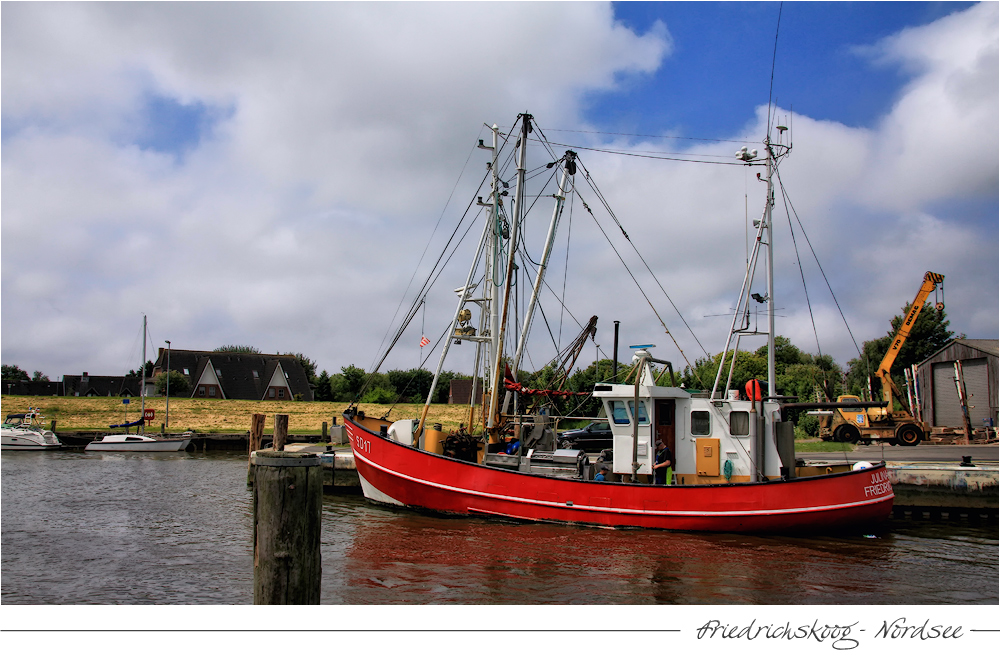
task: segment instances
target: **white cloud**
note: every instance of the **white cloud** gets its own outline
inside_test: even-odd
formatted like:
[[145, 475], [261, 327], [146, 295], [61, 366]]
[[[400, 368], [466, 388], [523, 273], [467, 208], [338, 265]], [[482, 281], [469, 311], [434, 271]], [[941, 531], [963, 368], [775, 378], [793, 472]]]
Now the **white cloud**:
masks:
[[[56, 376], [82, 371], [115, 373], [142, 311], [148, 313], [154, 337], [188, 349], [244, 342], [267, 351], [301, 351], [332, 372], [349, 363], [368, 367], [465, 160], [470, 161], [441, 225], [452, 225], [484, 172], [485, 156], [472, 148], [485, 122], [508, 123], [526, 109], [545, 127], [584, 128], [581, 100], [585, 93], [613, 90], [621, 77], [648, 74], [668, 60], [672, 39], [662, 24], [641, 36], [614, 22], [610, 5], [595, 3], [169, 3], [47, 4], [4, 5], [2, 74], [3, 96], [2, 296], [3, 361]], [[877, 55], [914, 73], [890, 114], [868, 130], [793, 116], [795, 150], [781, 172], [860, 341], [881, 335], [927, 269], [946, 273], [954, 329], [994, 337], [997, 327], [996, 221], [957, 220], [942, 210], [957, 196], [997, 199], [996, 6], [985, 4], [877, 44]], [[720, 350], [742, 274], [747, 222], [759, 216], [763, 187], [745, 168], [655, 162], [580, 151], [586, 164], [633, 239], [709, 353]], [[611, 321], [622, 320], [622, 344], [656, 341], [662, 356], [681, 362], [667, 338], [583, 209], [574, 205], [571, 276], [584, 290], [569, 290], [569, 304], [580, 319], [601, 316], [601, 344], [609, 351]], [[145, 101], [151, 94], [214, 111], [214, 128], [183, 156], [141, 149], [133, 143], [146, 127]], [[427, 304], [428, 336], [455, 310], [453, 293], [468, 270], [465, 254], [457, 256]], [[854, 354], [847, 335], [827, 337], [839, 315], [828, 300], [814, 301], [823, 348], [843, 362]], [[649, 295], [691, 361], [703, 353], [655, 286]], [[785, 282], [788, 300], [785, 333], [809, 350], [812, 328]], [[732, 158], [733, 143], [692, 147], [691, 151]], [[392, 366], [415, 366], [417, 336]], [[797, 280], [784, 235], [778, 267]], [[758, 109], [747, 131], [763, 135], [766, 109]], [[969, 243], [986, 243], [982, 260], [962, 253]], [[562, 262], [553, 268], [552, 286], [561, 288]], [[640, 280], [652, 284], [641, 265], [632, 265]], [[813, 271], [809, 290], [823, 291]], [[518, 22], [526, 30], [495, 29]]]

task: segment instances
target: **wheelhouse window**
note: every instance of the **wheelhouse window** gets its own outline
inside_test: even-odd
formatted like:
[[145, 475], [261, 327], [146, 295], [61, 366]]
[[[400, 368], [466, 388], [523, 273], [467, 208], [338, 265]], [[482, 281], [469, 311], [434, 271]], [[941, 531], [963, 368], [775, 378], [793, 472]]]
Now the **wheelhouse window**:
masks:
[[749, 435], [750, 421], [749, 412], [745, 411], [732, 411], [730, 414], [730, 434], [734, 436], [745, 436]]
[[698, 436], [706, 436], [711, 434], [711, 419], [709, 411], [691, 411], [691, 434]]
[[614, 400], [609, 402], [610, 410], [609, 414], [610, 414], [614, 423], [620, 425], [625, 425], [630, 423], [630, 420], [628, 412], [623, 401]]
[[[645, 401], [640, 401], [638, 411], [638, 423], [641, 425], [649, 425], [649, 419]], [[635, 405], [634, 401], [628, 401], [629, 410], [630, 414], [635, 415]]]

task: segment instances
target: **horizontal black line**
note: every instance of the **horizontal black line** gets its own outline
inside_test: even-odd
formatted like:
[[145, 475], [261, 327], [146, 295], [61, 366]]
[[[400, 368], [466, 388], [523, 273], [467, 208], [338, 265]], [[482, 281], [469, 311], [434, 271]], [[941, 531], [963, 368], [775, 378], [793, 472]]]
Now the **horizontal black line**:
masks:
[[343, 629], [4, 629], [0, 632], [51, 632], [66, 633], [89, 632], [186, 632], [199, 633], [204, 632], [239, 633], [300, 632], [341, 633], [480, 633], [496, 632], [515, 633], [604, 633], [612, 632], [651, 633], [681, 632], [680, 629], [518, 629], [505, 630], [501, 629]]

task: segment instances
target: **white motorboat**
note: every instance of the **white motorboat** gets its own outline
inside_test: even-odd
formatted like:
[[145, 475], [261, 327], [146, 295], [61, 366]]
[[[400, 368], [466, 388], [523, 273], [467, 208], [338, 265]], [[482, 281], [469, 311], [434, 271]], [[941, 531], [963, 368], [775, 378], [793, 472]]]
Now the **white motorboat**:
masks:
[[2, 450], [51, 450], [61, 448], [62, 444], [51, 430], [44, 429], [40, 423], [42, 417], [38, 409], [30, 408], [26, 413], [7, 414], [0, 429], [0, 444], [2, 444]]
[[[110, 434], [91, 442], [85, 446], [85, 451], [142, 452], [174, 452], [186, 449], [191, 440], [190, 432], [179, 438], [154, 438], [145, 436], [145, 370], [146, 354], [147, 320], [144, 315], [142, 329], [143, 337], [142, 358], [139, 369], [140, 373], [140, 396], [141, 400], [140, 419], [133, 422], [109, 426], [113, 428], [126, 428], [126, 433]], [[127, 433], [130, 427], [136, 427], [136, 434]]]
[[85, 451], [140, 452], [173, 452], [185, 450], [190, 442], [192, 437], [157, 439], [139, 434], [112, 434], [91, 442], [85, 447]]

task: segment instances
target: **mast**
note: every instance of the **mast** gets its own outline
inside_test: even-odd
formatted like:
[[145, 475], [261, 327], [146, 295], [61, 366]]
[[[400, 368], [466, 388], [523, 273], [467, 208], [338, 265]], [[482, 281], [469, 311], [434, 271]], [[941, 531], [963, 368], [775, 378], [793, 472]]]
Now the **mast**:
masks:
[[557, 192], [555, 196], [556, 201], [538, 269], [532, 293], [524, 320], [524, 324], [513, 361], [513, 376], [517, 379], [517, 371], [530, 327], [540, 288], [543, 281], [549, 258], [551, 253], [556, 231], [565, 202], [566, 188], [571, 171], [575, 171], [575, 160], [576, 154], [572, 151], [566, 151], [565, 160]]
[[517, 179], [515, 193], [515, 204], [509, 240], [503, 300], [498, 328], [494, 340], [496, 346], [492, 365], [493, 377], [491, 381], [489, 417], [488, 421], [492, 424], [496, 415], [498, 404], [498, 397], [503, 377], [502, 365], [503, 341], [506, 326], [517, 241], [523, 210], [526, 152], [528, 135], [531, 130], [530, 123], [533, 117], [529, 114], [520, 114], [522, 122], [517, 165]]
[[768, 315], [768, 386], [767, 395], [776, 396], [775, 336], [775, 311], [773, 280], [774, 273], [773, 256], [773, 243], [774, 233], [772, 223], [772, 209], [774, 201], [773, 183], [772, 179], [774, 160], [769, 133], [765, 140], [765, 144], [767, 160], [767, 196], [765, 210], [765, 224], [767, 231], [767, 293]]
[[477, 266], [479, 258], [486, 244], [487, 237], [490, 231], [490, 226], [486, 224], [478, 248], [464, 286], [456, 291], [459, 295], [459, 299], [450, 329], [446, 335], [445, 341], [424, 407], [422, 412], [418, 429], [413, 432], [412, 445], [416, 446], [419, 442], [419, 436], [422, 434], [426, 419], [440, 375], [459, 321], [459, 315], [468, 301], [474, 288], [472, 282]]
[[146, 350], [147, 324], [147, 318], [145, 314], [143, 316], [143, 338], [142, 359], [139, 373], [141, 407], [142, 429], [143, 435], [145, 430], [145, 416], [144, 412], [145, 390], [145, 374]]

